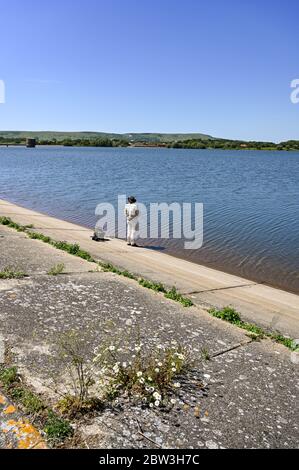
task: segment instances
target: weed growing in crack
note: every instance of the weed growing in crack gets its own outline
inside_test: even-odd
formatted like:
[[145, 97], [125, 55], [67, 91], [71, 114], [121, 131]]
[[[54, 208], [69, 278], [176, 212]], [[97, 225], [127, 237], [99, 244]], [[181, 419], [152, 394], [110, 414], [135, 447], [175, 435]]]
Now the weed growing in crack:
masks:
[[0, 270], [0, 279], [21, 279], [25, 277], [26, 277], [26, 273], [22, 271], [16, 269], [12, 267], [8, 266], [9, 267], [5, 267], [1, 272]]
[[62, 394], [62, 398], [57, 402], [57, 408], [63, 413], [73, 415], [79, 412], [86, 412], [101, 407], [101, 402], [96, 396], [90, 396], [90, 389], [95, 383], [93, 372], [92, 368], [88, 364], [84, 356], [84, 342], [78, 332], [70, 331], [65, 333], [60, 337], [58, 345], [60, 358], [63, 360], [65, 367], [71, 383], [71, 390]]
[[51, 410], [49, 410], [47, 419], [45, 423], [44, 430], [48, 438], [54, 441], [62, 440], [73, 435], [73, 429], [68, 421], [60, 417]]
[[19, 232], [24, 232], [28, 230], [34, 228], [34, 227], [32, 224], [28, 225], [22, 225], [17, 223], [13, 221], [9, 217], [3, 216], [1, 217], [0, 218], [0, 224], [7, 226], [16, 230]]
[[36, 395], [30, 391], [21, 386], [18, 386], [12, 389], [11, 394], [12, 398], [22, 405], [26, 413], [31, 414], [37, 414], [44, 410], [45, 406], [42, 400]]
[[249, 336], [250, 336], [252, 340], [259, 340], [264, 338], [268, 338], [278, 343], [282, 344], [291, 350], [295, 350], [294, 341], [292, 338], [286, 337], [279, 333], [270, 333], [266, 331], [262, 328], [254, 324], [242, 321], [240, 314], [233, 308], [228, 306], [220, 310], [214, 308], [209, 310], [210, 314], [215, 317], [221, 319], [237, 326], [249, 332]]
[[135, 280], [137, 280], [136, 276], [128, 271], [126, 270], [122, 270], [118, 268], [110, 263], [106, 263], [98, 262], [98, 264], [101, 268], [101, 270], [105, 272], [110, 272], [119, 275]]
[[20, 406], [24, 413], [33, 417], [37, 422], [40, 428], [44, 428], [44, 431], [48, 438], [54, 442], [62, 441], [73, 434], [73, 429], [68, 421], [59, 416], [49, 407], [44, 403], [42, 399], [25, 385], [17, 371], [17, 367], [13, 366], [0, 368], [0, 383], [3, 388], [9, 397]]
[[210, 354], [207, 348], [203, 348], [201, 349], [201, 353], [202, 359], [204, 359], [205, 361], [209, 361], [211, 358]]
[[141, 278], [138, 282], [140, 283], [138, 284], [144, 287], [155, 291], [158, 292], [166, 293], [167, 291], [165, 287], [164, 287], [162, 283], [157, 283]]
[[183, 296], [182, 294], [178, 293], [175, 287], [173, 287], [173, 288], [165, 293], [164, 296], [169, 299], [179, 302], [185, 307], [189, 307], [193, 306], [193, 302], [188, 298]]
[[46, 273], [49, 275], [56, 276], [63, 273], [65, 266], [63, 263], [60, 263], [55, 265]]
[[50, 237], [38, 232], [25, 231], [29, 238], [42, 241], [43, 242], [49, 244], [58, 249], [91, 262], [94, 261], [91, 255], [86, 251], [81, 249], [77, 243], [73, 244], [63, 241], [55, 241]]
[[133, 349], [129, 346], [121, 348], [112, 344], [105, 348], [94, 358], [94, 362], [101, 365], [99, 385], [105, 397], [112, 401], [121, 395], [127, 396], [134, 401], [140, 401], [150, 407], [158, 407], [168, 405], [171, 400], [175, 401], [172, 397], [176, 390], [180, 388], [179, 378], [190, 366], [190, 352], [185, 348], [179, 345], [165, 346], [161, 345], [154, 349], [145, 348], [142, 342], [138, 341], [134, 346]]
[[5, 390], [9, 389], [13, 384], [19, 380], [18, 376], [17, 369], [14, 365], [13, 367], [8, 367], [0, 368], [0, 381], [2, 384]]

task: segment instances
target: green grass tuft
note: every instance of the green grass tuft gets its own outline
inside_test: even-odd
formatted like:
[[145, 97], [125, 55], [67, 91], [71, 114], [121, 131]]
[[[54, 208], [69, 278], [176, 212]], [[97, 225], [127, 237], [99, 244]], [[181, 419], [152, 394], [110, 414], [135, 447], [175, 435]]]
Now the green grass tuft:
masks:
[[185, 307], [190, 307], [194, 305], [192, 301], [188, 298], [183, 296], [182, 294], [178, 293], [175, 287], [173, 287], [173, 288], [165, 293], [164, 296], [169, 299], [179, 302]]
[[27, 234], [30, 239], [33, 239], [40, 240], [46, 243], [50, 243], [51, 242], [51, 238], [40, 233], [36, 232], [28, 231]]
[[63, 263], [60, 263], [55, 265], [46, 273], [49, 275], [56, 276], [63, 273], [65, 266]]
[[22, 387], [15, 387], [11, 392], [11, 394], [12, 398], [19, 402], [24, 408], [25, 412], [29, 414], [37, 414], [46, 408], [45, 407], [45, 406], [41, 399], [30, 391], [25, 389]]
[[163, 293], [166, 298], [179, 302], [185, 307], [189, 307], [193, 306], [193, 302], [188, 298], [184, 297], [182, 294], [178, 293], [175, 287], [174, 286], [171, 290], [167, 290], [163, 284], [153, 282], [142, 278], [138, 281], [140, 286], [153, 290], [156, 292], [160, 292]]
[[33, 226], [32, 224], [28, 225], [21, 225], [13, 221], [8, 217], [3, 216], [1, 217], [0, 218], [0, 224], [5, 225], [18, 231], [19, 232], [23, 232], [27, 231], [27, 229], [33, 228]]
[[209, 312], [213, 316], [221, 319], [228, 322], [235, 324], [239, 323], [241, 320], [241, 318], [238, 312], [234, 309], [230, 307], [224, 307], [222, 310], [210, 309]]
[[82, 250], [78, 244], [71, 244], [65, 241], [56, 241], [51, 239], [51, 237], [47, 236], [39, 232], [27, 231], [27, 234], [29, 238], [38, 240], [42, 241], [51, 245], [57, 249], [64, 251], [88, 261], [93, 262], [95, 261], [90, 254], [86, 251]]
[[47, 420], [45, 424], [44, 431], [49, 439], [58, 440], [62, 440], [69, 437], [73, 434], [73, 429], [68, 421], [60, 417], [56, 414], [53, 411], [49, 410]]
[[128, 271], [126, 270], [122, 270], [113, 265], [114, 264], [108, 263], [98, 262], [98, 264], [104, 272], [110, 272], [119, 275], [135, 280], [137, 280], [136, 276]]
[[26, 277], [26, 274], [22, 271], [18, 271], [11, 267], [6, 267], [2, 270], [4, 271], [0, 271], [0, 279], [20, 279]]
[[296, 346], [293, 339], [286, 337], [279, 333], [270, 333], [264, 330], [260, 327], [254, 324], [245, 322], [241, 319], [240, 314], [233, 308], [229, 307], [225, 307], [220, 310], [214, 308], [209, 310], [210, 314], [215, 317], [221, 319], [237, 326], [249, 332], [251, 334], [247, 335], [253, 340], [258, 340], [266, 337], [273, 340], [278, 343], [282, 344], [291, 350], [295, 350]]
[[207, 348], [201, 348], [201, 355], [202, 359], [207, 360], [205, 361], [209, 361], [211, 358], [210, 354]]
[[282, 344], [288, 348], [292, 350], [294, 350], [296, 349], [296, 345], [294, 344], [294, 340], [291, 338], [286, 337], [278, 333], [273, 333], [275, 334], [268, 335], [271, 339], [278, 343]]
[[158, 283], [156, 283], [142, 278], [138, 281], [140, 285], [144, 287], [155, 291], [158, 292], [166, 293], [167, 291], [163, 285], [164, 284]]
[[14, 365], [13, 367], [4, 368], [0, 369], [0, 381], [5, 389], [9, 388], [12, 385], [19, 380], [17, 369]]

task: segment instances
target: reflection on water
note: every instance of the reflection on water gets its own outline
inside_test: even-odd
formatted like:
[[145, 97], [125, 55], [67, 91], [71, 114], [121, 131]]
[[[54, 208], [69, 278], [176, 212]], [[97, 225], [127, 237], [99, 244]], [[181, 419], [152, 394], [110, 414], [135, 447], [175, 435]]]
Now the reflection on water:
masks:
[[94, 209], [99, 202], [107, 201], [116, 204], [118, 194], [135, 194], [140, 202], [147, 204], [154, 202], [202, 202], [204, 206], [204, 244], [200, 250], [184, 250], [182, 240], [148, 240], [141, 243], [170, 254], [299, 293], [298, 273], [299, 269], [299, 228], [298, 209], [299, 153], [275, 152], [155, 149], [134, 148], [130, 149], [46, 147], [33, 149], [0, 147], [0, 198], [90, 227], [94, 227], [95, 222]]

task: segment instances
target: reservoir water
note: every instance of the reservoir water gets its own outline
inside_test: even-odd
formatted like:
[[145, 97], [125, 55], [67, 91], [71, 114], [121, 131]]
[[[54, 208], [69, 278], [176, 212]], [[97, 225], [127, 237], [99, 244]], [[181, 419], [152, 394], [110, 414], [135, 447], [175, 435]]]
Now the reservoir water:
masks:
[[152, 202], [202, 202], [204, 209], [204, 240], [202, 248], [195, 250], [184, 250], [183, 241], [175, 239], [142, 240], [140, 244], [198, 263], [294, 292], [299, 294], [299, 152], [198, 150], [138, 148], [38, 147], [34, 149], [19, 147], [0, 147], [0, 197], [20, 205], [89, 227], [93, 228], [96, 220], [94, 212], [97, 203], [105, 201], [115, 204], [119, 194], [136, 195], [137, 199], [147, 205]]

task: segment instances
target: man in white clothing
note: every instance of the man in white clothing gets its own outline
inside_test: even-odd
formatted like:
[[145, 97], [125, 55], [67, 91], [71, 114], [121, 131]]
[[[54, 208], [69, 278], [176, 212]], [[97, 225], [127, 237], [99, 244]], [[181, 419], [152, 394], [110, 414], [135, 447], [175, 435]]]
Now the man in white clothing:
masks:
[[128, 197], [128, 202], [125, 206], [125, 214], [127, 221], [127, 244], [133, 246], [137, 246], [136, 243], [137, 228], [138, 218], [139, 212], [135, 197], [131, 196], [132, 197]]

